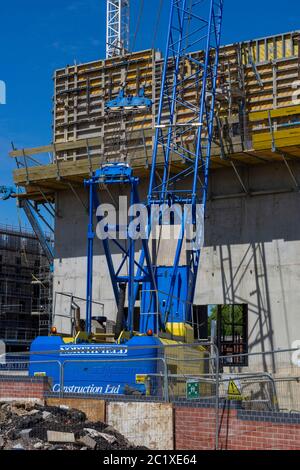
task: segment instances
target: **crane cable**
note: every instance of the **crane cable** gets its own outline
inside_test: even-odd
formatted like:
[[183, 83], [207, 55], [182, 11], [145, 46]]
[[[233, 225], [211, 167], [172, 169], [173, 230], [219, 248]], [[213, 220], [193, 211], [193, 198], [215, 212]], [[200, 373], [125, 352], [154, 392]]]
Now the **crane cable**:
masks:
[[[159, 29], [161, 18], [163, 4], [163, 0], [160, 0], [160, 2], [156, 19], [151, 48], [152, 50], [154, 49]], [[147, 79], [148, 73], [152, 68], [152, 56], [149, 56], [148, 62], [144, 75], [144, 82], [143, 80], [144, 89], [147, 85]], [[134, 123], [135, 125], [136, 121], [132, 121], [131, 128], [130, 127], [128, 139], [129, 141], [133, 133]], [[145, 115], [144, 118], [141, 123], [141, 132], [143, 133], [146, 121], [148, 117], [149, 116]], [[126, 156], [128, 156], [128, 147], [127, 150]], [[153, 105], [155, 106], [155, 102]]]
[[[144, 8], [144, 0], [141, 0], [135, 31], [131, 49], [132, 51], [127, 58], [127, 62], [125, 70], [125, 78], [122, 87], [123, 91], [126, 87], [129, 70], [130, 60], [134, 53], [133, 51], [135, 46], [138, 34], [140, 28], [141, 20]], [[121, 128], [122, 120], [125, 120], [125, 134], [126, 136], [126, 119], [122, 119], [122, 115], [119, 115], [119, 120], [117, 117], [114, 124], [119, 125], [119, 133], [115, 133], [115, 138], [112, 139], [112, 151], [117, 150], [117, 146], [121, 147], [121, 139], [120, 135], [122, 130]], [[133, 131], [133, 127], [134, 123], [132, 123], [131, 128], [129, 132], [129, 136], [131, 136]], [[126, 146], [126, 154], [125, 158], [127, 161], [128, 155], [128, 150]], [[125, 249], [127, 252], [127, 242], [125, 239]], [[126, 263], [128, 268], [128, 259]]]
[[[141, 20], [144, 8], [144, 0], [141, 0], [137, 22], [134, 36], [132, 44], [132, 51], [127, 59], [125, 74], [125, 79], [122, 86], [123, 90], [126, 87], [129, 70], [130, 60], [134, 53], [133, 51], [136, 44], [138, 33], [140, 28]], [[156, 18], [155, 26], [152, 41], [152, 49], [154, 49], [155, 44], [159, 30], [159, 26], [161, 21], [161, 17], [163, 5], [163, 0], [160, 0], [157, 17]], [[152, 69], [152, 55], [150, 55], [148, 61], [144, 75], [144, 79], [143, 83], [145, 87], [147, 84], [148, 71]], [[133, 121], [130, 128], [128, 137], [127, 141], [129, 141], [133, 133], [136, 122], [137, 121]], [[146, 114], [141, 124], [141, 131], [143, 131], [148, 116]], [[120, 144], [119, 136], [118, 135], [114, 140], [113, 147], [115, 147], [118, 139]], [[126, 158], [128, 158], [128, 145], [126, 148]], [[121, 124], [122, 116], [120, 116], [119, 124]], [[127, 243], [125, 243], [125, 250], [127, 247]]]
[[[127, 85], [127, 80], [129, 71], [130, 59], [133, 56], [134, 52], [133, 52], [136, 42], [138, 34], [140, 28], [141, 20], [144, 8], [144, 0], [141, 0], [138, 16], [135, 31], [133, 40], [131, 48], [132, 52], [129, 55], [127, 59], [127, 63], [125, 69], [125, 77], [121, 87], [124, 91]], [[114, 138], [112, 142], [112, 151], [116, 150], [117, 145], [121, 146], [121, 139], [120, 135], [122, 130], [121, 127], [122, 120], [122, 116], [120, 116], [119, 119], [116, 119], [116, 124], [119, 124], [119, 132], [116, 133]], [[126, 119], [124, 119], [125, 123], [126, 126]], [[127, 152], [126, 154], [126, 160], [127, 158]]]
[[[154, 31], [152, 40], [151, 49], [154, 49], [159, 29], [161, 18], [163, 4], [163, 0], [160, 0], [157, 16], [156, 18]], [[132, 46], [132, 52], [136, 43], [137, 35], [140, 25], [144, 7], [144, 0], [142, 0], [140, 6], [137, 25], [135, 33], [134, 40]], [[147, 79], [149, 70], [151, 70], [152, 66], [152, 56], [149, 55], [148, 63], [144, 75], [144, 79], [143, 84], [145, 88], [147, 85]], [[134, 126], [137, 121], [133, 121], [130, 128], [127, 142], [130, 140], [134, 131]], [[141, 132], [143, 133], [146, 121], [149, 116], [145, 115], [141, 123]], [[126, 148], [126, 160], [128, 157], [128, 145]], [[129, 61], [127, 67], [127, 76], [128, 76]], [[130, 54], [133, 55], [133, 52]], [[127, 268], [128, 270], [128, 265]]]
[[122, 88], [123, 90], [126, 88], [128, 75], [129, 71], [130, 59], [133, 55], [134, 53], [133, 51], [136, 44], [136, 42], [139, 31], [144, 8], [144, 0], [141, 0], [140, 5], [135, 31], [132, 44], [131, 47], [131, 52], [128, 57], [125, 72], [125, 77]]

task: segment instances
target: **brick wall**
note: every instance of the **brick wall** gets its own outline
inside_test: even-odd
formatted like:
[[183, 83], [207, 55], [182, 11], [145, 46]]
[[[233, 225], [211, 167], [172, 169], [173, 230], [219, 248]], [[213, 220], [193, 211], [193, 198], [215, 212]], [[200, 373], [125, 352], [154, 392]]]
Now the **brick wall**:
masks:
[[[230, 450], [300, 450], [300, 416], [286, 413], [260, 412], [246, 411], [235, 407], [227, 403], [223, 408], [219, 410], [219, 449]], [[211, 450], [215, 448], [215, 422], [216, 416], [214, 407], [206, 407], [177, 404], [174, 410], [175, 418], [175, 441], [177, 450]]]
[[41, 377], [32, 378], [28, 377], [19, 377], [5, 376], [0, 378], [0, 401], [27, 400], [43, 400], [46, 394], [49, 390], [49, 383], [47, 378]]

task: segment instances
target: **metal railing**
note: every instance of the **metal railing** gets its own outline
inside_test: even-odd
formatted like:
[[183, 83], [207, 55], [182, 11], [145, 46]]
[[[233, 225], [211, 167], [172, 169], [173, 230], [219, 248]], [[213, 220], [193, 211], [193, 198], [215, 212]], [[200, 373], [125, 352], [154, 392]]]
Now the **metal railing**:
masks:
[[[264, 374], [269, 376], [274, 383], [278, 405], [278, 409], [285, 410], [296, 409], [300, 411], [300, 363], [297, 365], [293, 359], [293, 355], [299, 351], [296, 349], [284, 349], [264, 352], [247, 353], [247, 367], [240, 367], [233, 362], [246, 354], [237, 354], [220, 358], [222, 361], [228, 364], [223, 368], [224, 374], [235, 375], [242, 378], [245, 373], [255, 375]], [[248, 385], [248, 392], [251, 393], [251, 387]], [[254, 386], [252, 391], [256, 388]]]

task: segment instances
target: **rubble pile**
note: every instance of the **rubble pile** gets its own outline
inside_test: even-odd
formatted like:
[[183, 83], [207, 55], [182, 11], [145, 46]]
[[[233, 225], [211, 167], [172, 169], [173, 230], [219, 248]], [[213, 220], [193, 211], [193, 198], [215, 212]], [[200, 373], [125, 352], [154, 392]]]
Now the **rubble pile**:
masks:
[[0, 403], [0, 450], [128, 450], [136, 448], [114, 429], [101, 422], [96, 423], [87, 421], [86, 415], [83, 412], [63, 406], [59, 407], [50, 407], [32, 403]]

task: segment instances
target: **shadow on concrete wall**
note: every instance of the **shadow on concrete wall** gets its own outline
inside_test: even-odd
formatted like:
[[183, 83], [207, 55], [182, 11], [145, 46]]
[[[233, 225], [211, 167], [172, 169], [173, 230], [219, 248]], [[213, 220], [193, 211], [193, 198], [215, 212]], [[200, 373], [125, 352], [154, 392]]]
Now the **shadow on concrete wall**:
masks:
[[[256, 350], [263, 352], [268, 352], [274, 350], [274, 335], [268, 278], [266, 255], [265, 248], [263, 243], [251, 243], [244, 253], [238, 266], [234, 269], [232, 261], [232, 251], [230, 246], [219, 247], [223, 296], [224, 304], [248, 304], [248, 316], [251, 317], [251, 328], [248, 332], [248, 340], [249, 352]], [[250, 274], [254, 276], [254, 288], [250, 293], [249, 297], [244, 298], [239, 294], [243, 281], [245, 281], [245, 276]], [[262, 363], [264, 371], [270, 371], [270, 354], [268, 357], [262, 356]], [[271, 364], [272, 372], [277, 372], [274, 355], [271, 360]]]

